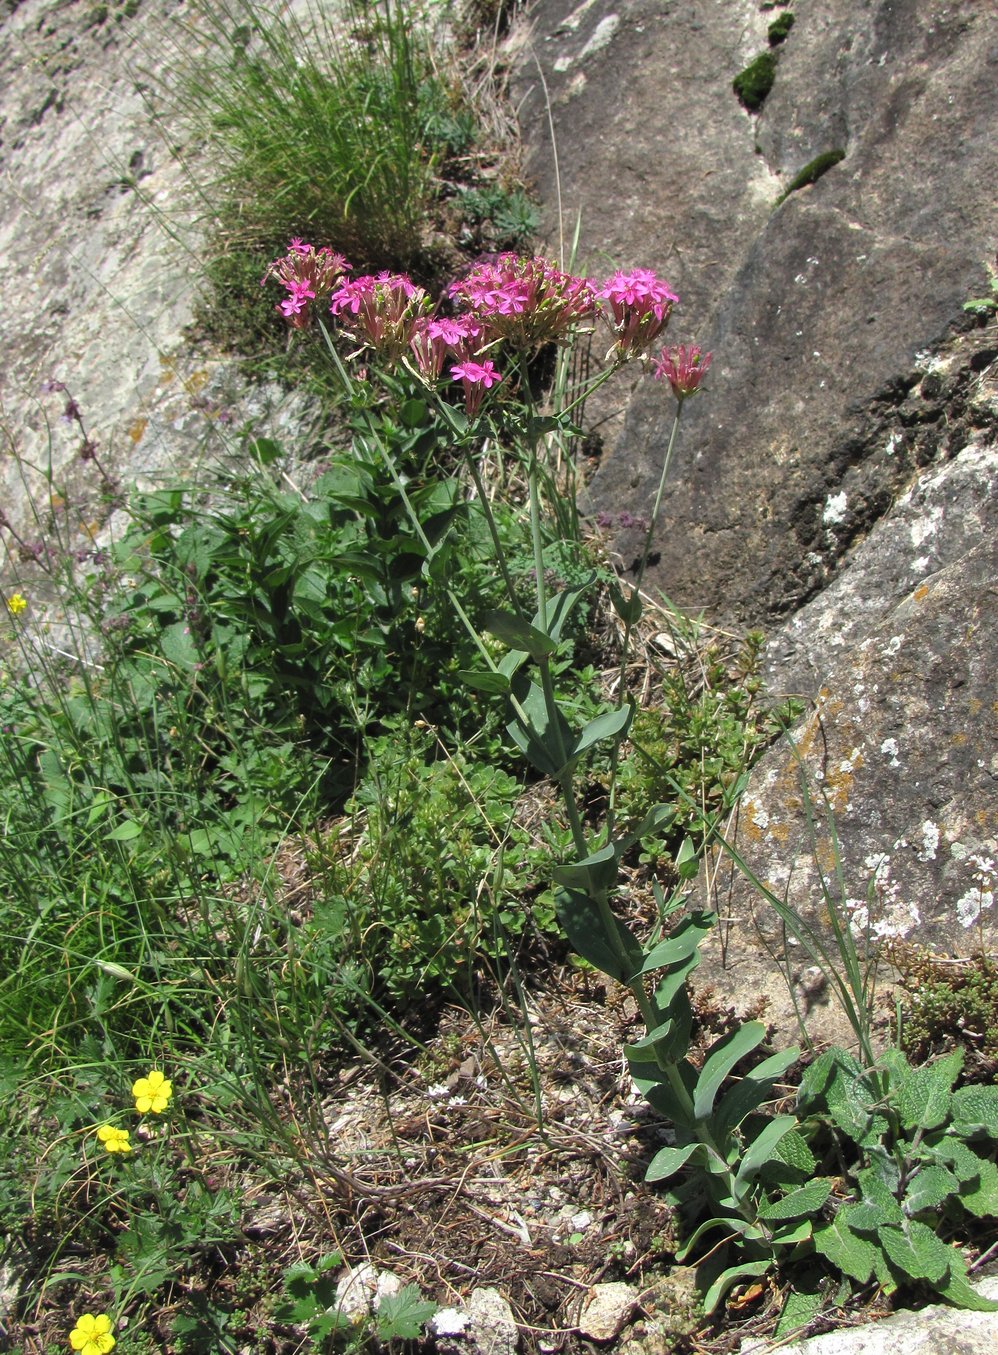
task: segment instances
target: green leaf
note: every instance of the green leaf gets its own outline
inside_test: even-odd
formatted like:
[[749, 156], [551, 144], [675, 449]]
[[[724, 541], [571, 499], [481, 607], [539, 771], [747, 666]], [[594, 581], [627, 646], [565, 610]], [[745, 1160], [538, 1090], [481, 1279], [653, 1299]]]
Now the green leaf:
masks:
[[985, 1132], [991, 1139], [998, 1140], [998, 1087], [988, 1087], [972, 1085], [961, 1088], [952, 1094], [952, 1123], [955, 1128], [965, 1133]]
[[695, 879], [699, 872], [700, 863], [698, 852], [692, 839], [688, 835], [684, 840], [675, 858], [674, 867], [680, 879], [685, 880]]
[[788, 1294], [773, 1334], [773, 1341], [780, 1341], [807, 1326], [820, 1313], [823, 1303], [823, 1295], [819, 1292], [807, 1292], [791, 1290]]
[[719, 1105], [713, 1121], [716, 1132], [723, 1138], [740, 1124], [745, 1117], [758, 1108], [769, 1098], [775, 1082], [797, 1059], [800, 1052], [796, 1047], [776, 1053], [759, 1063], [725, 1094]]
[[880, 1246], [892, 1266], [912, 1279], [923, 1279], [932, 1284], [937, 1284], [943, 1280], [949, 1269], [952, 1257], [952, 1249], [939, 1239], [937, 1235], [924, 1224], [911, 1220], [899, 1225], [887, 1225], [879, 1230], [877, 1237]]
[[708, 1315], [713, 1312], [725, 1294], [732, 1285], [741, 1279], [764, 1276], [770, 1270], [771, 1262], [766, 1260], [743, 1263], [726, 1269], [711, 1285], [704, 1297], [703, 1304], [704, 1313]]
[[874, 1111], [875, 1097], [864, 1076], [863, 1070], [853, 1056], [840, 1048], [833, 1048], [821, 1055], [804, 1074], [799, 1092], [799, 1103], [810, 1108], [813, 1103], [824, 1104], [837, 1127], [861, 1146], [870, 1147], [880, 1139], [889, 1127], [886, 1119]]
[[[735, 1216], [729, 1217], [713, 1217], [700, 1224], [676, 1252], [676, 1261], [683, 1262], [693, 1253], [697, 1243], [716, 1229], [721, 1229], [729, 1235], [727, 1241], [739, 1237], [749, 1241], [765, 1241], [766, 1235], [763, 1230], [743, 1219]], [[713, 1251], [717, 1244], [713, 1244]]]
[[694, 1116], [700, 1120], [708, 1118], [713, 1110], [715, 1096], [734, 1066], [765, 1039], [766, 1029], [762, 1022], [748, 1022], [716, 1041], [706, 1055], [698, 1081], [694, 1102]]
[[247, 448], [253, 459], [263, 466], [270, 465], [281, 456], [282, 450], [279, 443], [269, 438], [256, 438], [248, 441]]
[[796, 1129], [797, 1121], [795, 1117], [790, 1115], [780, 1115], [766, 1122], [765, 1127], [749, 1146], [738, 1167], [735, 1178], [735, 1188], [743, 1195], [748, 1184], [769, 1161], [778, 1156], [776, 1150], [781, 1139]]
[[816, 1165], [816, 1160], [803, 1137], [796, 1130], [792, 1130], [783, 1136], [777, 1145], [773, 1160], [782, 1162], [798, 1171], [808, 1174], [812, 1172]]
[[998, 1300], [991, 1300], [978, 1293], [968, 1282], [966, 1264], [962, 1255], [956, 1248], [949, 1249], [949, 1269], [943, 1280], [935, 1285], [936, 1291], [957, 1307], [968, 1310], [990, 1312], [998, 1312]]
[[383, 1296], [377, 1306], [375, 1323], [379, 1339], [385, 1342], [393, 1339], [406, 1340], [416, 1340], [422, 1335], [422, 1328], [436, 1313], [438, 1305], [424, 1299], [416, 1284], [408, 1284], [396, 1294]]
[[580, 733], [571, 754], [574, 759], [589, 747], [602, 740], [612, 738], [623, 738], [630, 724], [634, 711], [633, 704], [627, 703], [618, 709], [606, 712], [589, 722]]
[[572, 732], [559, 709], [554, 709], [552, 722], [541, 687], [525, 679], [525, 675], [520, 675], [514, 685], [514, 691], [523, 712], [523, 719], [517, 714], [506, 726], [507, 732], [533, 766], [546, 775], [557, 777], [565, 769], [567, 752], [571, 745]]
[[804, 1217], [821, 1209], [831, 1192], [832, 1180], [828, 1178], [817, 1178], [798, 1189], [760, 1208], [758, 1212], [759, 1219], [772, 1220], [783, 1220]]
[[[553, 640], [559, 641], [566, 621], [579, 600], [589, 591], [597, 577], [597, 571], [592, 571], [580, 582], [563, 589], [548, 607], [546, 632]], [[540, 618], [535, 614], [533, 623], [540, 630]]]
[[905, 1129], [933, 1129], [945, 1123], [949, 1117], [951, 1106], [951, 1090], [963, 1066], [963, 1050], [959, 1048], [923, 1067], [911, 1071], [898, 1088], [893, 1101]]
[[143, 825], [131, 818], [125, 818], [117, 827], [107, 834], [107, 840], [122, 843], [132, 841], [141, 835], [143, 831]]
[[663, 968], [680, 964], [699, 952], [700, 943], [710, 933], [716, 922], [716, 915], [708, 912], [694, 912], [685, 917], [663, 941], [656, 943], [643, 959], [642, 964], [635, 977]]
[[621, 589], [616, 583], [611, 581], [608, 585], [608, 591], [613, 609], [619, 618], [632, 627], [640, 619], [643, 609], [642, 599], [637, 589], [632, 589], [629, 597], [625, 598]]
[[627, 983], [641, 962], [642, 954], [640, 945], [636, 937], [623, 922], [611, 915], [613, 934], [608, 937], [603, 917], [595, 901], [579, 891], [560, 888], [556, 892], [556, 908], [559, 919], [570, 943], [580, 956], [617, 981]]
[[795, 1246], [810, 1239], [812, 1234], [812, 1222], [809, 1218], [798, 1221], [791, 1221], [773, 1232], [770, 1239], [772, 1246]]
[[902, 1204], [905, 1211], [911, 1216], [928, 1209], [935, 1209], [952, 1195], [959, 1195], [960, 1183], [954, 1174], [941, 1165], [933, 1164], [921, 1168], [909, 1182]]
[[160, 651], [167, 662], [179, 667], [193, 670], [199, 661], [199, 655], [189, 631], [189, 626], [184, 622], [177, 622], [166, 627], [160, 635], [159, 644]]
[[602, 848], [580, 861], [567, 863], [552, 868], [552, 876], [557, 883], [568, 888], [579, 888], [594, 896], [601, 890], [609, 890], [615, 882], [617, 875], [617, 861], [615, 847], [611, 844]]
[[812, 1237], [816, 1251], [827, 1258], [835, 1268], [862, 1284], [867, 1283], [875, 1272], [880, 1256], [878, 1248], [871, 1242], [854, 1231], [851, 1226], [851, 1215], [857, 1206], [842, 1206], [829, 1224], [814, 1226]]
[[649, 1182], [665, 1180], [676, 1174], [703, 1145], [695, 1141], [682, 1147], [669, 1146], [661, 1149], [653, 1158], [646, 1172], [645, 1180]]
[[483, 625], [485, 630], [513, 649], [523, 651], [536, 660], [552, 653], [557, 649], [557, 642], [521, 618], [509, 612], [489, 610], [484, 614]]
[[947, 1135], [938, 1142], [928, 1145], [928, 1152], [936, 1159], [950, 1165], [960, 1184], [958, 1199], [963, 1208], [977, 1217], [998, 1217], [998, 1167], [990, 1160], [981, 1158], [960, 1140]]
[[474, 690], [490, 694], [507, 694], [511, 688], [510, 679], [503, 673], [496, 671], [487, 671], [459, 670], [456, 675], [458, 679]]

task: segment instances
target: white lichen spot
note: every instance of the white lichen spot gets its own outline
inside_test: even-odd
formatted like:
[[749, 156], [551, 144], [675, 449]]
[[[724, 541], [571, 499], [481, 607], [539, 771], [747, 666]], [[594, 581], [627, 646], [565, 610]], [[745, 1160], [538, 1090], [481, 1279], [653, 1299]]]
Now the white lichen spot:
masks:
[[966, 930], [980, 919], [982, 912], [993, 907], [994, 898], [993, 893], [978, 888], [967, 891], [956, 903], [957, 919]]
[[898, 654], [903, 642], [903, 637], [899, 636], [894, 636], [886, 644], [883, 651], [884, 655], [889, 657]]
[[888, 456], [893, 456], [898, 448], [903, 442], [902, 436], [896, 432], [892, 432], [888, 438], [885, 448], [885, 454]]
[[890, 759], [889, 764], [892, 768], [901, 766], [898, 754], [899, 750], [897, 740], [891, 737], [884, 740], [880, 746], [880, 752]]
[[926, 820], [921, 827], [922, 846], [917, 854], [919, 860], [926, 862], [936, 858], [940, 837], [940, 832], [938, 826], [930, 820]]
[[929, 538], [935, 535], [940, 524], [942, 513], [941, 508], [936, 508], [927, 516], [912, 522], [909, 527], [910, 536], [913, 546], [917, 549]]
[[930, 563], [930, 558], [927, 556], [918, 556], [911, 561], [910, 567], [913, 572], [922, 573], [927, 569]]
[[591, 37], [580, 54], [579, 59], [581, 61], [605, 48], [611, 41], [619, 27], [621, 22], [619, 15], [611, 14], [600, 20]]
[[843, 521], [846, 513], [847, 503], [847, 495], [844, 490], [837, 494], [830, 496], [826, 502], [823, 512], [822, 519], [825, 526], [829, 527], [837, 525]]

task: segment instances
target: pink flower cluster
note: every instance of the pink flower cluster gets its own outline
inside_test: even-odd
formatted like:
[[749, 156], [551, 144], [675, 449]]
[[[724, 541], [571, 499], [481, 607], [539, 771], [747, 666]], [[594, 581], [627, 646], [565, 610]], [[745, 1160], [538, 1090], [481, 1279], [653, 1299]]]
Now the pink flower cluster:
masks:
[[316, 248], [296, 237], [291, 240], [287, 254], [282, 258], [271, 263], [261, 280], [261, 286], [271, 279], [275, 279], [285, 287], [288, 295], [276, 308], [294, 328], [306, 328], [311, 320], [310, 302], [321, 296], [328, 295], [338, 278], [351, 268], [345, 258], [327, 247]]
[[668, 322], [673, 306], [678, 304], [678, 297], [653, 271], [645, 269], [635, 269], [628, 272], [616, 271], [596, 294], [608, 304], [604, 311], [614, 335], [617, 353], [621, 356], [643, 354]]
[[675, 395], [680, 402], [697, 391], [711, 364], [712, 353], [703, 354], [700, 345], [677, 345], [670, 348], [664, 348], [652, 372], [656, 379], [668, 381]]
[[[478, 415], [484, 394], [503, 380], [492, 357], [500, 345], [522, 356], [545, 344], [563, 342], [572, 331], [601, 314], [615, 336], [611, 355], [618, 361], [642, 356], [665, 327], [678, 297], [651, 270], [618, 271], [601, 284], [558, 270], [542, 258], [505, 253], [476, 265], [447, 289], [445, 303], [457, 313], [444, 315], [435, 310], [425, 292], [406, 275], [387, 273], [349, 278], [350, 266], [341, 255], [293, 240], [286, 256], [271, 265], [264, 276], [281, 282], [288, 294], [277, 308], [295, 328], [304, 328], [310, 318], [310, 303], [324, 297], [341, 330], [360, 348], [372, 347], [383, 360], [409, 362], [428, 383], [439, 382], [447, 368], [452, 379], [461, 383], [469, 418]], [[663, 351], [654, 375], [669, 380], [680, 399], [696, 390], [710, 363], [710, 355], [682, 347]]]
[[499, 339], [522, 352], [561, 339], [581, 322], [593, 316], [596, 310], [595, 297], [590, 283], [582, 278], [560, 272], [541, 258], [504, 253], [494, 260], [481, 263], [448, 288], [450, 298], [468, 311]]
[[414, 324], [429, 308], [430, 303], [423, 289], [413, 284], [408, 275], [383, 272], [376, 275], [366, 275], [343, 282], [331, 296], [329, 308], [349, 338], [361, 345], [373, 347], [385, 360], [398, 360], [407, 349]]

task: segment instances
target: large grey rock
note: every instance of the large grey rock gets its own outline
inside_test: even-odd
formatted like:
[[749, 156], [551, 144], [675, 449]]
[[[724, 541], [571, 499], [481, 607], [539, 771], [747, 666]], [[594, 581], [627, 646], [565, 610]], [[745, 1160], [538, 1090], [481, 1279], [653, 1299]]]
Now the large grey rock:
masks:
[[[917, 464], [903, 405], [917, 374], [916, 354], [939, 343], [967, 296], [980, 289], [998, 231], [993, 185], [998, 167], [994, 87], [998, 66], [992, 6], [985, 0], [938, 9], [913, 0], [837, 0], [795, 7], [797, 21], [781, 51], [774, 88], [758, 117], [740, 107], [730, 81], [765, 44], [773, 10], [725, 0], [663, 5], [644, 0], [570, 6], [562, 0], [542, 0], [532, 11], [533, 35], [518, 67], [531, 167], [548, 208], [548, 235], [555, 241], [555, 181], [541, 68], [557, 142], [561, 200], [570, 224], [581, 210], [583, 259], [655, 267], [667, 275], [684, 302], [672, 325], [673, 339], [700, 340], [715, 353], [708, 394], [687, 406], [664, 512], [657, 569], [651, 575], [677, 603], [756, 621], [787, 614], [818, 591], [850, 543], [869, 529]], [[673, 413], [660, 385], [645, 381], [613, 394], [626, 410], [592, 489], [597, 508], [647, 509]], [[774, 210], [777, 195], [815, 156], [843, 149], [842, 162]], [[825, 507], [845, 489], [851, 507], [832, 538], [826, 530]], [[617, 543], [626, 562], [638, 543], [625, 533]]]
[[[861, 1327], [845, 1328], [778, 1348], [786, 1355], [890, 1355], [902, 1349], [908, 1355], [992, 1355], [998, 1345], [998, 1314], [958, 1310], [942, 1305], [934, 1305], [917, 1311], [903, 1311], [881, 1321]], [[739, 1355], [763, 1355], [772, 1348], [768, 1343], [742, 1342]], [[975, 1286], [984, 1297], [998, 1300], [998, 1279], [992, 1277]]]
[[172, 59], [185, 10], [169, 0], [142, 0], [141, 4], [93, 6], [58, 0], [25, 0], [0, 18], [0, 348], [0, 417], [7, 454], [0, 461], [0, 496], [11, 521], [32, 534], [35, 510], [47, 512], [49, 475], [83, 521], [102, 523], [101, 489], [95, 466], [78, 460], [79, 432], [59, 419], [65, 397], [40, 395], [42, 383], [53, 378], [64, 382], [82, 410], [104, 467], [124, 484], [152, 485], [204, 463], [230, 460], [238, 448], [234, 433], [245, 425], [297, 443], [307, 438], [307, 401], [272, 389], [250, 390], [231, 359], [192, 345], [188, 330], [201, 277], [203, 211], [186, 165], [172, 155], [168, 134], [178, 128], [151, 120], [149, 73]]

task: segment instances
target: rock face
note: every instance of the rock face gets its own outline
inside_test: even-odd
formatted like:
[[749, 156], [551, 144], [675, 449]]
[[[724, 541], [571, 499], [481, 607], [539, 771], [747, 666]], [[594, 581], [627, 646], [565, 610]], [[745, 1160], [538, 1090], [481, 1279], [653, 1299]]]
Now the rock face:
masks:
[[[549, 240], [557, 242], [557, 192], [570, 225], [581, 211], [581, 255], [591, 268], [651, 266], [666, 276], [682, 297], [669, 341], [698, 341], [715, 354], [705, 393], [685, 406], [651, 577], [678, 605], [775, 630], [766, 655], [770, 685], [816, 703], [801, 725], [758, 767], [740, 815], [738, 847], [759, 879], [819, 927], [829, 908], [819, 875], [835, 876], [830, 808], [843, 867], [842, 920], [876, 937], [907, 936], [962, 956], [993, 944], [993, 883], [975, 860], [996, 857], [995, 512], [998, 328], [965, 314], [961, 303], [988, 291], [984, 266], [998, 245], [998, 125], [993, 94], [998, 62], [992, 6], [972, 0], [941, 8], [909, 0], [839, 0], [795, 6], [795, 24], [777, 52], [773, 87], [757, 115], [741, 106], [731, 82], [767, 45], [767, 29], [779, 10], [755, 3], [609, 4], [541, 0], [517, 68], [532, 168], [546, 204]], [[808, 961], [784, 943], [773, 913], [737, 881], [722, 910], [730, 920], [702, 974], [723, 994], [769, 996], [771, 1016], [793, 1017], [769, 955], [784, 954], [812, 1034], [846, 1035]], [[640, 380], [601, 409], [605, 456], [591, 488], [595, 507], [647, 511], [675, 408], [659, 384]], [[615, 544], [626, 565], [639, 543], [625, 532]], [[558, 148], [555, 179], [547, 102]]]
[[10, 0], [0, 15], [0, 254], [0, 427], [6, 444], [20, 454], [0, 462], [0, 492], [10, 518], [30, 530], [34, 509], [47, 504], [47, 468], [83, 514], [100, 499], [93, 466], [75, 462], [80, 436], [58, 420], [63, 401], [38, 394], [44, 380], [62, 380], [82, 410], [104, 465], [126, 483], [150, 483], [209, 458], [225, 457], [233, 444], [232, 432], [245, 422], [300, 436], [305, 403], [272, 390], [249, 391], [230, 362], [194, 350], [186, 335], [200, 273], [200, 226], [192, 182], [151, 115], [149, 71], [161, 72], [176, 55], [177, 27], [187, 13], [170, 0], [126, 0], [92, 7], [68, 0]]
[[[915, 355], [938, 344], [968, 296], [981, 287], [998, 231], [993, 185], [997, 168], [993, 90], [998, 70], [992, 7], [984, 0], [937, 8], [912, 0], [835, 0], [796, 7], [796, 22], [779, 51], [775, 82], [758, 116], [746, 112], [732, 91], [732, 80], [766, 45], [774, 8], [743, 2], [580, 4], [573, 12], [563, 0], [544, 0], [532, 9], [533, 36], [519, 67], [529, 162], [548, 208], [548, 236], [556, 241], [554, 164], [538, 64], [551, 102], [562, 202], [569, 227], [582, 212], [581, 256], [592, 266], [653, 267], [668, 276], [684, 303], [672, 323], [672, 340], [700, 341], [715, 354], [708, 397], [688, 405], [664, 510], [657, 579], [677, 604], [757, 621], [786, 615], [820, 590], [848, 547], [877, 520], [917, 466], [916, 440], [900, 408], [919, 368]], [[660, 386], [642, 381], [633, 393], [617, 392], [625, 413], [592, 490], [598, 505], [641, 511], [651, 498], [673, 411]], [[775, 205], [780, 194], [816, 158], [835, 150], [845, 155], [814, 183]], [[625, 535], [618, 544], [626, 562], [637, 544]], [[828, 531], [829, 504], [836, 513], [834, 534]]]

